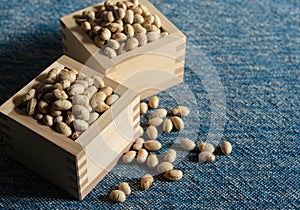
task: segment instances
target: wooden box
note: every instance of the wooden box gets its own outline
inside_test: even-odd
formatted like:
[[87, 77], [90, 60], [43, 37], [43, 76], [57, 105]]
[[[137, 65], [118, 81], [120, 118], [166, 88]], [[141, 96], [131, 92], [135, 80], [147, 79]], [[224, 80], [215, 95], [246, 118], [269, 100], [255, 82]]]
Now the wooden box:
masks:
[[[98, 71], [102, 74], [130, 88], [139, 92], [142, 99], [159, 92], [183, 81], [186, 39], [185, 35], [181, 32], [147, 0], [139, 0], [140, 4], [146, 5], [151, 13], [159, 16], [162, 22], [162, 26], [170, 35], [133, 50], [117, 56], [111, 59], [99, 52], [99, 48], [95, 45], [93, 41], [82, 29], [75, 21], [75, 17], [81, 15], [83, 11], [96, 11], [97, 6], [105, 4], [104, 2], [83, 9], [63, 17], [60, 19], [63, 48], [65, 54]], [[110, 2], [118, 2], [116, 0]]]
[[139, 97], [136, 92], [129, 89], [108, 78], [103, 78], [107, 85], [111, 86], [120, 97], [118, 101], [116, 102], [104, 113], [75, 141], [58, 133], [51, 128], [38, 122], [30, 116], [26, 115], [25, 112], [16, 107], [30, 88], [44, 80], [46, 74], [51, 68], [61, 66], [61, 65], [83, 72], [88, 75], [100, 75], [99, 73], [81, 64], [66, 56], [63, 56], [55, 62], [0, 107], [0, 122], [8, 152], [11, 157], [30, 169], [39, 174], [80, 200], [86, 196], [110, 170], [116, 164], [118, 159], [123, 152], [128, 150], [137, 134], [137, 129], [139, 125]]

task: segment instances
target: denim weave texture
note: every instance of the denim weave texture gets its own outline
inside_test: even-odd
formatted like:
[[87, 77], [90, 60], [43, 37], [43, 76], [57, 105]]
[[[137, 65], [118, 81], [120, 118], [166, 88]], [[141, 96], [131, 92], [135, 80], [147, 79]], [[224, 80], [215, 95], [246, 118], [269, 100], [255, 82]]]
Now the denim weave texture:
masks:
[[[136, 165], [130, 166], [119, 165], [101, 181], [83, 201], [77, 201], [60, 189], [11, 159], [6, 153], [2, 134], [0, 134], [0, 208], [23, 209], [299, 209], [300, 203], [300, 50], [300, 0], [253, 0], [249, 1], [239, 0], [150, 0], [158, 9], [187, 36], [187, 44], [184, 85], [179, 85], [159, 94], [163, 106], [169, 108], [176, 105], [176, 100], [170, 97], [171, 93], [179, 95], [187, 88], [195, 99], [195, 103], [188, 104], [199, 113], [186, 118], [186, 136], [198, 143], [206, 140], [211, 128], [214, 102], [211, 97], [221, 94], [226, 103], [225, 122], [222, 130], [213, 134], [232, 143], [233, 151], [229, 156], [217, 155], [214, 163], [200, 165], [197, 161], [197, 153], [179, 151], [175, 168], [181, 169], [185, 175], [181, 180], [174, 182], [167, 182], [160, 178], [146, 191], [139, 190], [139, 180], [141, 173]], [[98, 1], [60, 0], [0, 0], [0, 62], [1, 66], [0, 81], [0, 104], [2, 104], [49, 65], [62, 55], [62, 50], [59, 18], [77, 10], [98, 3]], [[128, 181], [133, 187], [133, 191], [124, 203], [115, 204], [108, 200], [108, 194], [123, 181]], [[177, 144], [177, 132], [170, 135], [162, 135], [160, 139], [164, 146], [162, 151], [166, 151], [168, 145]], [[217, 78], [222, 86], [209, 91], [202, 77], [211, 79], [208, 83], [213, 84]], [[205, 68], [214, 71], [216, 75], [202, 74]], [[199, 121], [199, 126], [193, 127], [194, 120]], [[204, 62], [209, 65], [205, 67]]]

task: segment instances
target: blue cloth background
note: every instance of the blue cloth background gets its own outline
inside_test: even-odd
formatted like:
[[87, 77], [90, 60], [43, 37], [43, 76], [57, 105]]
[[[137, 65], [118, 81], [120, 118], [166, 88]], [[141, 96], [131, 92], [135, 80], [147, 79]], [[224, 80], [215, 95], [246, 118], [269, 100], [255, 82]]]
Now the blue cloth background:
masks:
[[[211, 67], [217, 74], [222, 85], [226, 103], [226, 118], [222, 139], [232, 141], [234, 151], [228, 156], [217, 156], [215, 163], [199, 165], [196, 160], [197, 154], [189, 153], [181, 156], [181, 161], [176, 162], [176, 168], [182, 169], [185, 175], [182, 180], [175, 182], [167, 182], [159, 180], [146, 192], [138, 190], [138, 173], [135, 179], [119, 173], [123, 166], [119, 166], [111, 173], [82, 201], [76, 201], [52, 184], [23, 167], [8, 157], [4, 150], [3, 136], [0, 134], [0, 208], [47, 209], [51, 208], [64, 209], [91, 209], [95, 208], [130, 209], [162, 208], [167, 209], [230, 209], [248, 208], [253, 209], [299, 209], [300, 201], [300, 123], [300, 0], [254, 0], [250, 1], [236, 0], [201, 0], [197, 1], [187, 0], [152, 0], [151, 2], [181, 30], [187, 35], [187, 55], [185, 74], [185, 83], [193, 93], [200, 118], [200, 127], [187, 133], [197, 142], [205, 141], [211, 125], [212, 104], [207, 90], [197, 71], [201, 71], [203, 61], [198, 55], [205, 56]], [[4, 102], [62, 54], [59, 21], [60, 17], [98, 2], [94, 0], [79, 1], [61, 0], [0, 0], [0, 64], [1, 68], [0, 79], [0, 104]], [[136, 189], [123, 204], [112, 204], [108, 199], [108, 193], [123, 181], [129, 181]], [[165, 92], [159, 95], [167, 107], [172, 103]], [[182, 88], [174, 87], [173, 91], [181, 92]], [[172, 141], [174, 134], [165, 141]], [[187, 118], [188, 122], [193, 123], [193, 119]]]

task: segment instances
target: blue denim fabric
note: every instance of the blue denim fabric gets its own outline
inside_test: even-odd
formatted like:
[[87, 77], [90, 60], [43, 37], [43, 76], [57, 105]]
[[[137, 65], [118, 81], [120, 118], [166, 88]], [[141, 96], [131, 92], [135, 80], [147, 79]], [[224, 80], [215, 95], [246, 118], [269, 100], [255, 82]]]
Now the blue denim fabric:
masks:
[[[236, 0], [201, 0], [197, 1], [187, 0], [151, 0], [180, 30], [187, 34], [187, 47], [184, 85], [177, 86], [159, 95], [164, 106], [171, 107], [176, 104], [176, 97], [170, 97], [174, 93], [180, 96], [186, 90], [190, 90], [192, 99], [189, 104], [198, 114], [186, 118], [186, 131], [182, 134], [198, 142], [210, 139], [229, 140], [233, 146], [233, 152], [228, 156], [219, 155], [214, 163], [199, 165], [197, 161], [197, 154], [179, 151], [175, 167], [184, 171], [184, 178], [176, 182], [166, 182], [160, 176], [148, 191], [139, 190], [139, 178], [142, 172], [137, 165], [129, 166], [119, 165], [97, 185], [95, 189], [82, 201], [76, 201], [67, 194], [9, 158], [4, 149], [3, 136], [0, 134], [0, 208], [31, 209], [150, 209], [299, 209], [300, 201], [300, 110], [300, 0], [254, 0], [250, 1]], [[56, 0], [38, 1], [1, 0], [0, 5], [0, 62], [1, 66], [0, 81], [0, 104], [4, 102], [62, 54], [59, 20], [60, 17], [98, 2], [90, 0], [82, 1]], [[129, 181], [134, 189], [123, 204], [112, 204], [107, 195], [123, 181]], [[168, 136], [162, 135], [164, 151], [171, 145], [177, 146], [178, 132]], [[211, 129], [220, 119], [222, 127]], [[225, 100], [225, 107], [217, 106]], [[125, 169], [132, 169], [128, 175]]]

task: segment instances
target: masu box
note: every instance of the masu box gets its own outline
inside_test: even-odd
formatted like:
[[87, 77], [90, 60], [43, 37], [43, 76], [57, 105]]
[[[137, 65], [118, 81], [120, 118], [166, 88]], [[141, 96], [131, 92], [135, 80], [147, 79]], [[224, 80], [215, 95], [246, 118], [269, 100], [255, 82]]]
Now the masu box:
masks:
[[106, 111], [75, 141], [55, 131], [51, 128], [40, 123], [32, 117], [28, 115], [18, 107], [24, 96], [31, 88], [45, 79], [48, 71], [54, 67], [65, 66], [90, 76], [95, 75], [103, 76], [99, 73], [66, 56], [62, 56], [28, 84], [13, 96], [0, 107], [0, 123], [9, 155], [16, 160], [33, 171], [47, 179], [80, 200], [84, 198], [115, 165], [122, 154], [128, 150], [137, 136], [137, 132], [139, 125], [139, 105], [140, 97], [136, 92], [104, 76], [104, 82], [113, 88], [120, 98]]
[[[76, 17], [80, 16], [83, 11], [96, 11], [104, 2], [88, 7], [65, 16], [60, 19], [63, 48], [65, 54], [86, 65], [89, 66], [102, 74], [130, 88], [139, 92], [142, 99], [159, 92], [183, 81], [186, 40], [185, 35], [180, 31], [157, 9], [147, 0], [140, 0], [139, 3], [146, 6], [151, 13], [160, 17], [163, 30], [167, 31], [169, 35], [139, 47], [131, 51], [128, 51], [115, 57], [110, 58], [99, 52], [99, 48], [95, 45], [93, 41], [76, 22]], [[114, 0], [109, 2], [118, 2]]]

